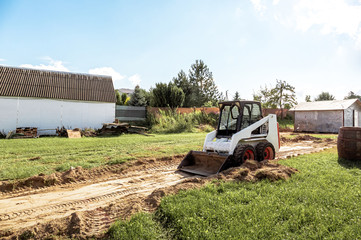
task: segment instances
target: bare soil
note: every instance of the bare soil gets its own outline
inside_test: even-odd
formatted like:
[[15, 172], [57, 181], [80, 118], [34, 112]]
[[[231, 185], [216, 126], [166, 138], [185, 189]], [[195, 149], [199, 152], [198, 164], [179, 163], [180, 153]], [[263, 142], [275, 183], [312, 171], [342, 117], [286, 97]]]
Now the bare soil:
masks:
[[[140, 211], [153, 211], [158, 207], [162, 197], [185, 189], [198, 188], [211, 181], [218, 179], [225, 181], [256, 181], [267, 178], [272, 181], [287, 179], [298, 170], [277, 164], [277, 160], [266, 162], [248, 161], [240, 167], [228, 169], [220, 174], [207, 177], [201, 177], [175, 170], [184, 156], [175, 156], [161, 159], [145, 159], [122, 164], [87, 170], [80, 167], [75, 168], [63, 173], [56, 173], [47, 176], [43, 175], [35, 176], [24, 180], [13, 182], [5, 181], [0, 183], [0, 239], [54, 239], [58, 236], [83, 239], [92, 237], [97, 238], [104, 237], [104, 233], [114, 221], [120, 218], [125, 219]], [[282, 138], [282, 146], [276, 158], [281, 159], [323, 150], [336, 145], [336, 140], [316, 139], [305, 136], [298, 136], [290, 141], [286, 138]]]

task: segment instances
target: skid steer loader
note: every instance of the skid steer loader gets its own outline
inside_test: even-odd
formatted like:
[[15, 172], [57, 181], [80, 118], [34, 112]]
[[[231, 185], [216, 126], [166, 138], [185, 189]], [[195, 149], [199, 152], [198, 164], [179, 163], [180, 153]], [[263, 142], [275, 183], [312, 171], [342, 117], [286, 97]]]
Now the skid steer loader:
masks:
[[262, 116], [261, 103], [254, 101], [240, 101], [225, 101], [219, 103], [220, 115], [217, 130], [211, 132], [206, 135], [203, 147], [203, 151], [190, 151], [177, 168], [182, 171], [204, 176], [212, 175], [229, 168], [239, 166], [247, 160], [256, 160], [261, 161], [267, 159], [274, 159], [276, 154], [279, 150], [280, 145], [279, 130], [276, 115], [271, 114], [266, 117]]

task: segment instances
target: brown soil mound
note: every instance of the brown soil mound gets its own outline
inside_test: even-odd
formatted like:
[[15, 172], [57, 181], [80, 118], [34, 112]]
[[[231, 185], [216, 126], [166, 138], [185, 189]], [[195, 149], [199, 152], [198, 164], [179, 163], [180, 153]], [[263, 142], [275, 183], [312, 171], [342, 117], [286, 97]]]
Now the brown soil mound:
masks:
[[293, 142], [310, 141], [322, 141], [322, 139], [320, 138], [314, 137], [310, 135], [299, 135], [294, 138], [291, 138], [281, 137], [281, 142], [287, 143], [288, 142]]
[[84, 169], [79, 166], [75, 168], [71, 167], [68, 171], [62, 172], [56, 172], [50, 175], [46, 175], [41, 173], [37, 176], [34, 176], [26, 179], [16, 180], [0, 181], [0, 192], [4, 193], [34, 189], [40, 189], [45, 187], [73, 183], [80, 183], [89, 180], [93, 182], [101, 181], [107, 178], [120, 174], [125, 174], [129, 172], [146, 169], [150, 165], [154, 168], [165, 164], [178, 163], [180, 158], [183, 158], [183, 155], [178, 155], [172, 157], [154, 158], [131, 161], [126, 163], [100, 167], [91, 169]]

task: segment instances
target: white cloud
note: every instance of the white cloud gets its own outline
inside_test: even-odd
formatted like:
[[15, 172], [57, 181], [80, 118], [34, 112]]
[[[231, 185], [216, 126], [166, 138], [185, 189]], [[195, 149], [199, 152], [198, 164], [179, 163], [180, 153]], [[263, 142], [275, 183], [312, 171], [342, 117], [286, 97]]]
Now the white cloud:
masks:
[[355, 45], [361, 48], [361, 1], [355, 2], [351, 5], [348, 0], [299, 0], [285, 1], [273, 0], [272, 5], [269, 1], [267, 6], [259, 0], [251, 0], [254, 7], [260, 16], [264, 16], [266, 12], [277, 21], [284, 25], [292, 27], [299, 31], [306, 32], [312, 29], [317, 29], [321, 34], [325, 34], [348, 35], [355, 43]]
[[131, 82], [133, 86], [139, 85], [141, 81], [141, 78], [139, 74], [134, 74], [136, 75], [133, 75], [129, 77], [129, 81]]
[[42, 64], [39, 65], [25, 64], [20, 65], [20, 67], [36, 69], [45, 70], [61, 71], [65, 72], [69, 72], [69, 69], [63, 65], [63, 62], [58, 60], [53, 60], [53, 59], [49, 57], [48, 57], [43, 58], [49, 62], [49, 64], [48, 65]]
[[111, 76], [113, 81], [115, 89], [116, 88], [120, 88], [121, 86], [121, 79], [122, 81], [125, 77], [116, 71], [111, 67], [99, 67], [101, 68], [97, 68], [91, 69], [88, 71], [90, 75], [91, 74], [102, 75]]
[[273, 4], [272, 2], [273, 5], [278, 5], [278, 4], [280, 0], [273, 0]]
[[4, 59], [0, 58], [0, 62], [7, 61]]
[[262, 16], [266, 10], [266, 6], [267, 5], [263, 4], [261, 0], [251, 0], [252, 3], [256, 11]]

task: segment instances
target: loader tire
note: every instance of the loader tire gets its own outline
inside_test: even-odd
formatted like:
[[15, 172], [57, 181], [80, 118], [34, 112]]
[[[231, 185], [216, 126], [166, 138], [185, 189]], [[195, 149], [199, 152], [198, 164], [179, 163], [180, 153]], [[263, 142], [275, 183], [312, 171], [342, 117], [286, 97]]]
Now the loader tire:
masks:
[[255, 160], [256, 158], [256, 152], [253, 146], [249, 145], [238, 145], [235, 150], [234, 153], [234, 157], [235, 165], [238, 166], [239, 166], [248, 160]]
[[257, 160], [260, 161], [267, 160], [271, 160], [275, 159], [275, 150], [273, 145], [269, 142], [261, 142], [256, 145]]

